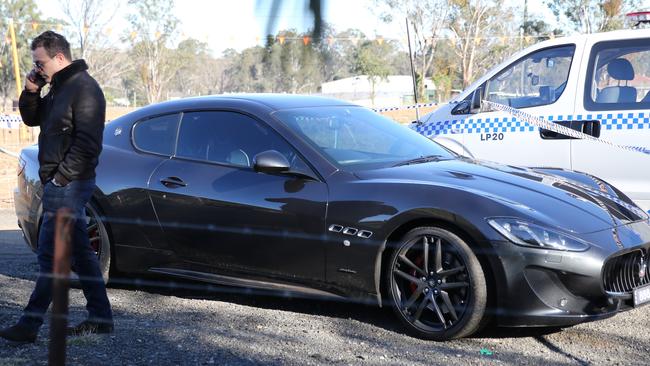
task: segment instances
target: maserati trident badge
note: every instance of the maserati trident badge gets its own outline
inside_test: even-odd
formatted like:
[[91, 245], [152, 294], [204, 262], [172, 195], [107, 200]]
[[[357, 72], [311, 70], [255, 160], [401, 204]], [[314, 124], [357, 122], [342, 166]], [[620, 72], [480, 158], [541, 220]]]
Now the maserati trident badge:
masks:
[[644, 257], [641, 257], [639, 265], [639, 270], [638, 274], [639, 280], [643, 280], [645, 278], [647, 269], [647, 262], [646, 262]]

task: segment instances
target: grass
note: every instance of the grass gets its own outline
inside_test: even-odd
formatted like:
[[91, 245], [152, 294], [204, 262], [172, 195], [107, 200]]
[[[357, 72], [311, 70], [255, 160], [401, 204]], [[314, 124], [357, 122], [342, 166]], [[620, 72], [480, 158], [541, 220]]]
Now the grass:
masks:
[[67, 345], [70, 346], [89, 346], [94, 345], [99, 343], [99, 336], [94, 334], [87, 334], [89, 335], [85, 335], [67, 338]]

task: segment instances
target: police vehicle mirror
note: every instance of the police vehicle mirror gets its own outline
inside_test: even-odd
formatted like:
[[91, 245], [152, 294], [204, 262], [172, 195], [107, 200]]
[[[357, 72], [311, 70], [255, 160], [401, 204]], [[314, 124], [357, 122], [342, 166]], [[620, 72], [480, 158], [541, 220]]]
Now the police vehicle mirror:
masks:
[[452, 114], [455, 115], [460, 115], [469, 114], [470, 112], [470, 101], [468, 100], [461, 100], [452, 110]]
[[470, 111], [471, 114], [479, 113], [481, 110], [484, 89], [485, 88], [481, 87], [475, 90], [472, 94], [471, 100], [472, 100]]
[[546, 67], [549, 68], [553, 68], [555, 63], [554, 60], [555, 59], [550, 58], [546, 60]]

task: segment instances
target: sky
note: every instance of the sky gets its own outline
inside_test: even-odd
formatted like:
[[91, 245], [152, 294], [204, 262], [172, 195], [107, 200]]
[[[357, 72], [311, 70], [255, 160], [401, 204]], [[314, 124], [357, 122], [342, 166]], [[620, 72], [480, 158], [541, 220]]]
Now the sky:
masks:
[[[239, 51], [263, 42], [269, 18], [268, 14], [273, 0], [176, 0], [174, 15], [181, 21], [178, 32], [181, 38], [191, 37], [207, 43], [215, 56], [219, 56], [226, 48], [233, 48]], [[327, 0], [323, 10], [324, 20], [332, 25], [338, 32], [351, 28], [358, 28], [371, 38], [378, 36], [394, 39], [406, 39], [406, 29], [402, 18], [390, 24], [383, 23], [373, 9], [374, 0]], [[312, 25], [312, 19], [305, 16], [307, 0], [283, 0], [284, 5], [276, 24], [276, 30], [293, 28], [301, 32], [308, 30]], [[44, 16], [65, 19], [58, 0], [41, 0], [36, 3]], [[125, 0], [111, 0], [118, 4], [118, 12], [111, 23], [112, 29], [125, 29], [129, 26], [124, 17], [131, 9]], [[533, 0], [528, 2], [530, 13], [550, 22], [555, 20], [549, 9], [543, 5], [543, 1]], [[516, 8], [523, 9], [524, 0], [506, 0], [507, 3]], [[640, 7], [650, 9], [650, 0], [642, 0]]]

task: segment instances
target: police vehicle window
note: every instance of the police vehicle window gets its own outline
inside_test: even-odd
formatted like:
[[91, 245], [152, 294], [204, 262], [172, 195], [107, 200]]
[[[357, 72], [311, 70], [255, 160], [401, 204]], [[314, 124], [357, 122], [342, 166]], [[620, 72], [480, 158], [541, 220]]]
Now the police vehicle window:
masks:
[[293, 149], [279, 136], [269, 128], [253, 118], [236, 112], [220, 111], [202, 111], [196, 112], [184, 113], [181, 123], [176, 157], [212, 162], [243, 167], [252, 167], [253, 157], [260, 152], [273, 149], [281, 153], [295, 166], [297, 159]]
[[511, 65], [487, 82], [487, 100], [511, 106], [517, 108], [524, 108], [552, 104], [558, 99], [565, 89], [575, 49], [575, 44], [541, 50], [530, 54]]
[[172, 156], [180, 117], [178, 114], [170, 114], [149, 119], [137, 122], [133, 129], [133, 142], [136, 148], [142, 151], [164, 155]]
[[611, 44], [607, 47], [600, 47], [593, 57], [593, 71], [591, 79], [590, 101], [596, 104], [615, 106], [622, 108], [629, 106], [633, 108], [636, 103], [650, 103], [650, 42], [645, 42], [641, 44], [631, 44], [627, 46], [622, 42]]

